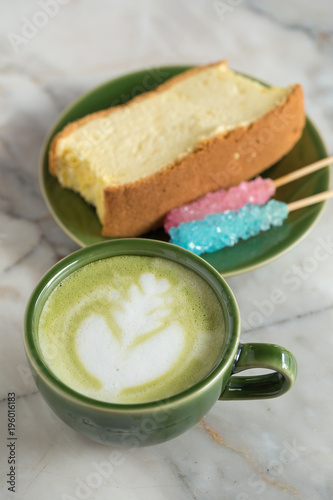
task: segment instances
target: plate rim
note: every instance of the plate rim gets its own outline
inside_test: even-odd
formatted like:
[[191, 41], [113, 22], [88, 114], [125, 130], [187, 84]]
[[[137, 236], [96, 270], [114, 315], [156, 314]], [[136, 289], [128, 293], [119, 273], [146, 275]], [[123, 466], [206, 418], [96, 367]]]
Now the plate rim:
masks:
[[[113, 83], [146, 71], [161, 70], [181, 70], [185, 71], [197, 65], [169, 65], [167, 66], [151, 66], [117, 76], [98, 85], [85, 92], [69, 103], [60, 113], [47, 132], [40, 151], [38, 163], [38, 175], [39, 185], [44, 202], [54, 220], [57, 224], [71, 240], [75, 242], [79, 247], [84, 248], [90, 246], [70, 231], [57, 214], [53, 208], [47, 193], [44, 181], [44, 161], [48, 153], [50, 143], [59, 124], [70, 110], [92, 94]], [[226, 271], [217, 269], [213, 266], [223, 277], [237, 276], [246, 273], [270, 263], [290, 251], [297, 245], [303, 241], [319, 221], [322, 216], [327, 203], [327, 200], [317, 204], [318, 211], [313, 220], [304, 232], [290, 244], [270, 257], [261, 259], [259, 262], [249, 265], [245, 265], [236, 270]], [[321, 135], [312, 121], [306, 113], [306, 122], [305, 127], [309, 125], [317, 135], [326, 156], [328, 155], [327, 148], [325, 143]], [[238, 71], [234, 71], [253, 80], [259, 81], [264, 85], [270, 86], [265, 82], [261, 81], [250, 75]], [[327, 168], [328, 186], [331, 182], [331, 171], [328, 164]], [[106, 241], [113, 238], [100, 236]]]

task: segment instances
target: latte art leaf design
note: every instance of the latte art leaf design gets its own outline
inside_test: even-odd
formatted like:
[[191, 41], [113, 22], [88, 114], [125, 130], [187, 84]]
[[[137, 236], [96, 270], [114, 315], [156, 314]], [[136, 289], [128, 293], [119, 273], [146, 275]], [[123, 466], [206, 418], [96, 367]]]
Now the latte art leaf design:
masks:
[[[81, 362], [88, 372], [100, 381], [105, 391], [116, 396], [123, 389], [153, 381], [168, 371], [181, 355], [185, 342], [185, 332], [179, 322], [171, 320], [174, 306], [174, 296], [168, 293], [171, 284], [165, 279], [157, 280], [153, 274], [145, 273], [141, 275], [139, 284], [131, 284], [127, 300], [120, 296], [114, 305], [111, 301], [109, 314], [113, 316], [120, 330], [120, 338], [111, 330], [105, 318], [101, 315], [93, 314], [84, 319], [78, 329], [76, 337], [77, 353]], [[156, 355], [163, 352], [163, 356]]]
[[120, 308], [114, 312], [115, 318], [122, 331], [122, 342], [124, 346], [130, 347], [143, 341], [158, 332], [164, 327], [165, 323], [164, 318], [169, 317], [172, 312], [172, 304], [173, 296], [167, 293], [170, 288], [169, 282], [165, 279], [157, 280], [153, 274], [145, 273], [140, 278], [140, 285], [132, 284], [129, 291], [129, 300], [124, 300], [120, 302]]

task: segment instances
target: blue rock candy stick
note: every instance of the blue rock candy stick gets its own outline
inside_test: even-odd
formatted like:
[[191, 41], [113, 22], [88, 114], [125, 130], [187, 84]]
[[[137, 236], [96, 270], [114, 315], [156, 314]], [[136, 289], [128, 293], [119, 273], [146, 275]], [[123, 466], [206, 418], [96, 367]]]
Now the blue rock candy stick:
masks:
[[280, 226], [288, 216], [288, 209], [287, 204], [275, 200], [271, 200], [263, 206], [248, 204], [237, 211], [228, 211], [217, 214], [211, 214], [200, 220], [182, 223], [178, 227], [174, 227], [169, 230], [170, 242], [187, 249], [198, 255], [205, 253], [210, 253], [228, 246], [233, 246], [241, 239], [245, 240], [253, 236], [257, 235], [262, 231], [266, 231], [273, 226]]

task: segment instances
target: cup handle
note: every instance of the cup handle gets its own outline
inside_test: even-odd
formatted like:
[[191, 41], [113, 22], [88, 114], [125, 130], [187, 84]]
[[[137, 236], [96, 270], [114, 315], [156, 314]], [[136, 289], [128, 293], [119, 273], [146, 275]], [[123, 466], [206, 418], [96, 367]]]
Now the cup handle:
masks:
[[[295, 381], [297, 373], [297, 365], [296, 360], [292, 353], [286, 349], [275, 344], [257, 343], [249, 343], [247, 344], [241, 344], [235, 358], [232, 374], [219, 398], [221, 400], [243, 400], [272, 398], [280, 396], [286, 392], [291, 388]], [[252, 376], [242, 376], [240, 377], [232, 375], [251, 368], [261, 368], [274, 370], [274, 373]]]

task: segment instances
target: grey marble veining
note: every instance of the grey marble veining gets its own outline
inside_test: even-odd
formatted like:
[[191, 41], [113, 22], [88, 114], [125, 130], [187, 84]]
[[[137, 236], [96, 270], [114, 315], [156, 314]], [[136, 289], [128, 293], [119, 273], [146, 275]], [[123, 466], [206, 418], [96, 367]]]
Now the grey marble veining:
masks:
[[[245, 274], [228, 278], [239, 304], [242, 321], [242, 342], [271, 342], [283, 345], [295, 353], [300, 368], [296, 385], [288, 394], [276, 400], [240, 402], [218, 402], [201, 423], [180, 437], [163, 445], [137, 450], [117, 450], [93, 443], [77, 434], [55, 417], [38, 393], [27, 366], [22, 341], [22, 324], [25, 306], [31, 291], [43, 274], [59, 259], [78, 248], [54, 222], [41, 196], [38, 179], [38, 163], [41, 148], [50, 127], [61, 111], [82, 93], [111, 78], [142, 68], [164, 65], [205, 63], [226, 58], [231, 67], [277, 85], [288, 85], [297, 81], [304, 87], [307, 112], [319, 130], [329, 151], [333, 152], [333, 127], [332, 2], [328, 0], [311, 3], [300, 0], [294, 2], [214, 0], [210, 1], [164, 0], [123, 1], [49, 0], [54, 9], [42, 27], [31, 28], [29, 22], [36, 20], [46, 1], [32, 2], [12, 0], [0, 17], [0, 372], [0, 499], [32, 500], [46, 498], [63, 500], [84, 498], [126, 500], [221, 500], [261, 500], [330, 500], [333, 496], [333, 410], [332, 401], [333, 309], [333, 237], [332, 220], [333, 202], [328, 202], [324, 214], [304, 240], [274, 262]], [[12, 391], [16, 392], [18, 437], [17, 494], [9, 493], [5, 482], [8, 469], [6, 447], [7, 426], [6, 397]], [[283, 294], [284, 302], [276, 304], [271, 298], [277, 289]]]
[[331, 49], [333, 48], [333, 24], [332, 20], [333, 8], [328, 2], [322, 1], [305, 4], [304, 0], [298, 0], [291, 2], [284, 1], [279, 4], [273, 0], [250, 0], [246, 3], [246, 7], [250, 10], [269, 19], [273, 22], [279, 23], [283, 27], [287, 29], [303, 32], [313, 38], [314, 42]]

